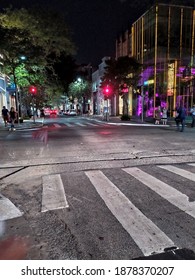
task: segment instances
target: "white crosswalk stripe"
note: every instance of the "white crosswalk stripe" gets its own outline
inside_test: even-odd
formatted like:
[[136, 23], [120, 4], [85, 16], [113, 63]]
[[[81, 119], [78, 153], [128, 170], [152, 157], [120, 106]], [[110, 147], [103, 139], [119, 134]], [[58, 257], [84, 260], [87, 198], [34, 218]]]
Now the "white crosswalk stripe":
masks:
[[61, 128], [61, 125], [57, 123], [52, 124], [57, 128]]
[[0, 196], [0, 221], [8, 220], [11, 219], [19, 217], [23, 215], [23, 214], [9, 199], [1, 195]]
[[[85, 123], [77, 122], [71, 123], [67, 122], [65, 123], [55, 123], [51, 126], [57, 127], [55, 128], [71, 127], [78, 127], [76, 126], [83, 127], [99, 127], [103, 126], [104, 127], [111, 127], [111, 124], [102, 123], [100, 122], [96, 123], [86, 122]], [[49, 126], [45, 126], [43, 127], [47, 127]]]
[[163, 251], [165, 247], [170, 247], [175, 246], [172, 240], [167, 237], [159, 228], [138, 209], [133, 204], [101, 171], [87, 171], [86, 174], [99, 194], [106, 204], [109, 209], [125, 229], [131, 236], [137, 244], [142, 251], [145, 256], [149, 255], [153, 253], [159, 253]]
[[55, 174], [57, 175], [53, 175], [43, 176], [43, 187], [42, 204], [42, 208], [41, 212], [46, 212], [50, 210], [52, 210], [66, 208], [68, 207], [68, 203], [67, 202], [63, 184], [61, 178], [60, 174]]
[[169, 185], [139, 169], [139, 168], [134, 167], [132, 168], [128, 168], [122, 169], [126, 172], [135, 178], [154, 191], [171, 203], [183, 211], [195, 218], [195, 202], [189, 202], [189, 198], [185, 195]]
[[[158, 175], [152, 170], [147, 174], [147, 167], [132, 167], [124, 168], [108, 173], [104, 170], [82, 171], [81, 180], [76, 176], [75, 180], [68, 174], [63, 174], [63, 182], [60, 174], [50, 175], [46, 175], [42, 177], [42, 185], [43, 187], [41, 212], [53, 211], [57, 209], [72, 208], [74, 209], [70, 216], [67, 213], [67, 217], [71, 220], [70, 225], [73, 220], [76, 207], [79, 207], [79, 214], [82, 215], [82, 210], [85, 210], [89, 216], [89, 228], [93, 227], [97, 220], [101, 225], [102, 217], [93, 217], [96, 209], [103, 209], [104, 220], [104, 224], [117, 224], [122, 237], [125, 232], [125, 236], [131, 237], [133, 244], [139, 252], [142, 251], [143, 255], [147, 256], [151, 254], [163, 252], [165, 248], [176, 247], [181, 249], [182, 243], [182, 234], [184, 234], [186, 239], [193, 239], [194, 226], [192, 222], [187, 232], [183, 223], [183, 218], [191, 222], [195, 217], [195, 201], [190, 201], [189, 197], [170, 184], [173, 173], [177, 176], [182, 176], [181, 185], [188, 181], [192, 191], [193, 189], [193, 183], [195, 180], [195, 173], [188, 171], [183, 163], [184, 168], [179, 168], [174, 165], [155, 165], [155, 169], [161, 172]], [[141, 205], [148, 193], [153, 194], [160, 206], [164, 204], [169, 205], [169, 211], [174, 217], [176, 221], [173, 227], [169, 225], [168, 230], [166, 227], [169, 222], [170, 217], [163, 217], [167, 215], [160, 211], [157, 215], [152, 215], [159, 206], [152, 205], [150, 210]], [[22, 215], [21, 211], [7, 198], [0, 196], [0, 220], [11, 219]], [[155, 177], [163, 178], [163, 171], [166, 176], [166, 183], [161, 179]], [[85, 238], [92, 238], [86, 231]], [[78, 192], [77, 186], [79, 181], [79, 188], [80, 196], [77, 196]], [[131, 193], [133, 190], [139, 193], [137, 196]], [[195, 163], [191, 163], [188, 167], [191, 166], [192, 171]], [[107, 220], [108, 211], [111, 218]], [[116, 181], [117, 174], [121, 174]], [[92, 203], [83, 203], [84, 200]], [[95, 203], [98, 196], [98, 204]], [[83, 197], [87, 194], [86, 200]], [[139, 198], [141, 203], [137, 201]], [[140, 189], [137, 186], [139, 183]]]
[[94, 126], [100, 126], [98, 124], [90, 123], [86, 123], [87, 125]]
[[193, 173], [182, 169], [171, 165], [164, 165], [160, 166], [157, 166], [168, 171], [172, 172], [185, 178], [195, 182], [195, 174]]
[[66, 123], [65, 126], [72, 127], [75, 125], [69, 124], [71, 123]]
[[84, 127], [82, 126], [87, 126], [85, 124], [76, 122], [76, 125], [80, 126]]

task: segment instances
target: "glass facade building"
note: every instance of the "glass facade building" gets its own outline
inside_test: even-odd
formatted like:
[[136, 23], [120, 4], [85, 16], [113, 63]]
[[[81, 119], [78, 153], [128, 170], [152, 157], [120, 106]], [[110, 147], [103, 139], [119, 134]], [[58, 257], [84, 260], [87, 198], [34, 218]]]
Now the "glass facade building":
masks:
[[135, 57], [143, 66], [142, 76], [138, 86], [142, 95], [137, 94], [138, 91], [134, 90], [130, 95], [130, 104], [132, 101], [132, 114], [139, 114], [143, 109], [145, 116], [154, 116], [155, 110], [158, 106], [167, 107], [171, 116], [174, 116], [175, 108], [180, 104], [184, 105], [188, 113], [193, 103], [195, 103], [195, 70], [194, 51], [195, 39], [194, 35], [195, 31], [195, 12], [193, 7], [180, 6], [176, 5], [157, 4], [153, 6], [136, 21], [132, 25], [131, 32], [126, 32], [127, 36], [121, 35], [116, 42], [116, 58], [127, 55]]

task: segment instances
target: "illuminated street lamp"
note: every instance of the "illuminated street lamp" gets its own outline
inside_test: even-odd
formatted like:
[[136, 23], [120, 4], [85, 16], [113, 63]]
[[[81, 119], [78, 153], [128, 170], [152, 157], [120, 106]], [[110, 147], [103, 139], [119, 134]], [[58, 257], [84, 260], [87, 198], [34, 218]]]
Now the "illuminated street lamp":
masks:
[[[16, 90], [15, 96], [16, 100], [16, 110], [18, 114], [18, 123], [20, 122], [19, 119], [19, 118], [21, 115], [21, 97], [19, 93], [19, 90], [17, 85], [17, 81], [15, 73], [15, 69], [13, 74], [14, 80], [14, 82]], [[18, 57], [17, 62], [19, 66], [20, 62], [22, 62], [26, 60], [26, 56], [22, 55]]]

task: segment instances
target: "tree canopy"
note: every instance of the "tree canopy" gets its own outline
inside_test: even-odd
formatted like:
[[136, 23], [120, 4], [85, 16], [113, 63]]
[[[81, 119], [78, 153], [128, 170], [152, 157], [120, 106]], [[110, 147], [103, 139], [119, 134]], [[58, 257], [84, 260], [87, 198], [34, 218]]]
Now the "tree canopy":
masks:
[[36, 11], [23, 9], [17, 9], [7, 8], [0, 15], [0, 63], [4, 73], [8, 75], [19, 88], [23, 88], [23, 90], [31, 84], [35, 85], [41, 89], [43, 89], [52, 95], [55, 92], [63, 90], [63, 82], [59, 79], [66, 79], [66, 77], [58, 77], [59, 72], [55, 68], [56, 64], [60, 65], [60, 58], [75, 54], [75, 48], [73, 42], [71, 41], [69, 31], [62, 17], [52, 12], [37, 10]]
[[105, 73], [102, 79], [101, 87], [103, 88], [109, 85], [113, 88], [113, 92], [121, 94], [123, 98], [123, 114], [128, 114], [128, 94], [126, 93], [122, 94], [120, 91], [120, 87], [125, 84], [129, 87], [136, 87], [141, 75], [142, 66], [135, 58], [126, 56], [122, 56], [124, 57], [120, 57], [116, 60], [117, 59], [111, 59], [106, 61], [107, 66], [105, 68]]

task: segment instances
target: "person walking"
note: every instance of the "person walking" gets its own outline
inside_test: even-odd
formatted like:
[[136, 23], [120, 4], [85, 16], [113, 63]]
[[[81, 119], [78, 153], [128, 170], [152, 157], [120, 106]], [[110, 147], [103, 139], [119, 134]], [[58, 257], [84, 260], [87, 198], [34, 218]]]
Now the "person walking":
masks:
[[9, 113], [8, 109], [4, 106], [3, 105], [2, 111], [2, 115], [5, 126], [6, 127], [9, 120]]
[[160, 124], [161, 116], [161, 107], [159, 106], [155, 112], [155, 124], [159, 124], [158, 125]]
[[162, 111], [162, 119], [163, 125], [166, 125], [167, 123], [167, 109], [164, 107]]
[[194, 127], [195, 123], [195, 104], [194, 104], [190, 111], [192, 118], [191, 128], [192, 127]]
[[11, 107], [11, 109], [9, 113], [10, 117], [11, 126], [10, 130], [15, 130], [14, 123], [17, 117], [17, 114], [14, 108], [15, 107]]
[[180, 106], [177, 110], [177, 114], [178, 114], [176, 118], [175, 119], [177, 127], [178, 132], [179, 130], [179, 125], [181, 122], [181, 128], [180, 132], [183, 132], [184, 130], [185, 124], [186, 112], [185, 108], [181, 105]]
[[43, 125], [45, 117], [45, 114], [44, 109], [41, 109], [40, 112], [40, 117], [42, 120], [42, 125]]

